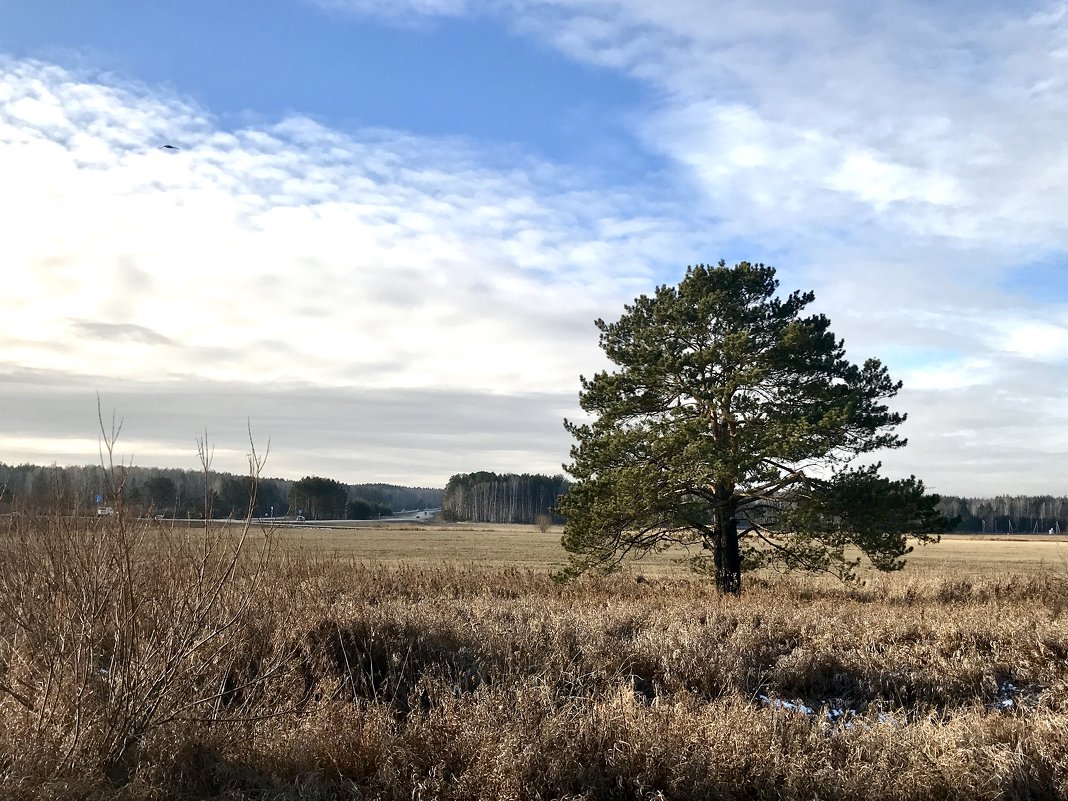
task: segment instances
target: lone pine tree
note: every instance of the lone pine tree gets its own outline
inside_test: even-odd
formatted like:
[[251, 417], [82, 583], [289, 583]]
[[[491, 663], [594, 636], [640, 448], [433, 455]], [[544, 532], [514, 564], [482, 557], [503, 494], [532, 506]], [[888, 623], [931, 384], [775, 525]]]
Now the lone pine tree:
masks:
[[780, 299], [774, 267], [743, 262], [729, 269], [722, 260], [718, 266], [691, 266], [678, 287], [660, 286], [652, 297], [641, 295], [614, 324], [598, 320], [600, 345], [616, 368], [582, 380], [580, 402], [591, 421], [564, 423], [575, 439], [567, 469], [576, 481], [557, 508], [567, 519], [562, 543], [572, 554], [571, 575], [592, 567], [611, 568], [629, 554], [665, 548], [675, 543], [703, 547], [692, 561], [695, 570], [713, 574], [720, 591], [740, 593], [743, 571], [768, 566], [830, 573], [851, 578], [863, 552], [878, 570], [901, 569], [911, 536], [930, 543], [953, 522], [935, 511], [937, 501], [915, 477], [894, 481], [879, 475], [879, 464], [858, 464], [858, 457], [907, 444], [894, 431], [906, 418], [885, 405], [900, 389], [877, 359], [853, 365], [824, 315], [801, 316], [815, 295], [798, 291]]

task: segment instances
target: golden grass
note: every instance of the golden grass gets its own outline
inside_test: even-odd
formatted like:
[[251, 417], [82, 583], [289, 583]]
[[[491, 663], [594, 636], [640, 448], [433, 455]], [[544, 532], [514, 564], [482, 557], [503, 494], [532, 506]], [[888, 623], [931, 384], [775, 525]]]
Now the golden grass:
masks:
[[[558, 569], [566, 564], [568, 555], [561, 545], [561, 531], [559, 527], [543, 532], [533, 525], [491, 525], [485, 524], [419, 525], [399, 524], [359, 525], [349, 529], [308, 527], [279, 529], [276, 533], [282, 542], [299, 547], [309, 554], [319, 553], [332, 559], [357, 560], [385, 566], [408, 565], [433, 566], [448, 564], [488, 567], [517, 567], [550, 570]], [[670, 561], [661, 558], [657, 563], [669, 567]]]
[[[196, 591], [200, 551], [131, 543], [123, 521], [106, 521], [82, 532], [65, 530], [55, 521], [40, 521], [0, 548], [0, 686], [16, 690], [30, 706], [0, 691], [0, 794], [6, 798], [47, 799], [563, 799], [1027, 799], [1068, 797], [1068, 574], [1047, 542], [1017, 543], [953, 538], [917, 557], [918, 571], [869, 576], [861, 587], [780, 577], [755, 577], [740, 598], [718, 596], [709, 585], [676, 574], [670, 561], [560, 586], [548, 574], [563, 562], [556, 535], [522, 527], [372, 528], [354, 532], [284, 531], [273, 562], [240, 561], [219, 602], [199, 620], [208, 632], [231, 620], [210, 649], [187, 644], [165, 694], [151, 694], [158, 658], [179, 633], [183, 591]], [[114, 749], [98, 730], [136, 720], [147, 701], [158, 704], [116, 773]], [[66, 641], [27, 640], [22, 620], [97, 621], [91, 632], [67, 625]], [[120, 640], [132, 648], [122, 681], [96, 667]], [[84, 682], [61, 666], [73, 642], [91, 667]], [[130, 579], [113, 584], [93, 566], [106, 563]], [[206, 563], [214, 577], [227, 562], [222, 548]], [[42, 564], [73, 565], [64, 584]], [[68, 747], [75, 724], [87, 732], [77, 749]], [[88, 541], [103, 561], [78, 556]], [[87, 606], [83, 586], [104, 588]], [[38, 716], [49, 675], [47, 715]], [[161, 570], [159, 553], [178, 555]]]
[[[434, 566], [443, 564], [493, 568], [513, 566], [543, 570], [557, 570], [567, 564], [568, 553], [560, 546], [561, 527], [553, 527], [544, 533], [534, 526], [518, 525], [461, 524], [449, 525], [361, 524], [348, 529], [292, 528], [277, 531], [282, 541], [299, 546], [307, 552], [345, 560], [358, 560], [385, 566], [408, 565]], [[908, 557], [910, 573], [941, 574], [970, 577], [1037, 574], [1068, 565], [1068, 536], [1033, 535], [1009, 538], [949, 534], [938, 545], [920, 546]], [[688, 575], [687, 551], [675, 547], [663, 553], [651, 554], [629, 563], [631, 570], [652, 575]]]

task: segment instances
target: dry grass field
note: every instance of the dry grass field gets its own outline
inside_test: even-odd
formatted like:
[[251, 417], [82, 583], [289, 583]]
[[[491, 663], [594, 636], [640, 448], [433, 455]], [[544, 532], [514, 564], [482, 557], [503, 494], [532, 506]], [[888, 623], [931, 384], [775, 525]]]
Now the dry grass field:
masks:
[[[479, 568], [519, 567], [541, 570], [557, 570], [566, 564], [568, 555], [560, 545], [561, 527], [553, 527], [544, 532], [534, 526], [474, 524], [436, 525], [391, 524], [382, 525], [360, 524], [348, 529], [304, 527], [278, 530], [280, 539], [310, 554], [320, 553], [325, 558], [360, 561], [383, 566], [408, 565], [432, 566], [449, 565]], [[966, 577], [1028, 575], [1060, 569], [1068, 573], [1068, 535], [1001, 536], [949, 535], [937, 545], [918, 548], [909, 558], [909, 574]], [[631, 570], [657, 576], [688, 575], [687, 553], [679, 547], [660, 554], [652, 554], [631, 563]]]
[[259, 532], [170, 530], [115, 518], [90, 522], [53, 518], [0, 522], [0, 797], [16, 799], [840, 799], [1051, 799], [1068, 797], [1068, 575], [1058, 543], [951, 538], [916, 555], [914, 569], [893, 576], [867, 575], [859, 587], [775, 576], [754, 577], [741, 598], [719, 596], [663, 555], [614, 576], [557, 584], [549, 573], [564, 562], [556, 531], [463, 527]]

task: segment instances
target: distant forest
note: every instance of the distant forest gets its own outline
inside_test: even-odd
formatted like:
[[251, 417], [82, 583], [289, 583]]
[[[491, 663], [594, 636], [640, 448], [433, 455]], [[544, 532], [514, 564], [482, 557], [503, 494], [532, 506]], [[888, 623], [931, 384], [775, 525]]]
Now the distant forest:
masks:
[[[260, 479], [253, 514], [258, 517], [295, 515], [300, 511], [309, 519], [370, 519], [406, 510], [441, 507], [444, 519], [494, 523], [533, 523], [546, 516], [554, 523], [563, 522], [553, 511], [559, 498], [571, 485], [563, 475], [503, 474], [482, 471], [451, 476], [445, 489], [409, 487], [377, 483], [351, 485], [320, 477], [306, 477], [298, 481], [276, 478]], [[129, 467], [121, 502], [135, 514], [162, 514], [167, 517], [201, 518], [207, 502], [214, 517], [244, 517], [249, 506], [250, 478], [224, 472], [157, 468]], [[0, 462], [0, 512], [62, 510], [90, 513], [97, 507], [116, 504], [115, 491], [101, 466], [44, 467], [26, 464], [12, 466]], [[1001, 534], [1068, 533], [1068, 497], [1003, 495], [990, 498], [942, 496], [938, 509], [949, 517], [960, 516], [957, 532]]]
[[[448, 520], [495, 523], [534, 523], [541, 515], [548, 515], [553, 523], [564, 522], [554, 511], [558, 497], [567, 492], [571, 483], [562, 475], [500, 474], [488, 472], [453, 475], [447, 484], [441, 504], [443, 517]], [[1068, 497], [1038, 496], [999, 496], [992, 498], [969, 498], [942, 496], [938, 510], [950, 517], [960, 517], [957, 532], [1016, 534], [1047, 533], [1052, 529], [1056, 533], [1068, 533]]]
[[[440, 507], [442, 489], [416, 488], [377, 483], [349, 485], [317, 477], [307, 477], [298, 481], [274, 478], [260, 479], [252, 514], [258, 517], [295, 515], [301, 509], [309, 519], [341, 518], [366, 519], [406, 510]], [[208, 507], [213, 517], [245, 517], [249, 507], [251, 483], [249, 477], [223, 472], [158, 468], [128, 467], [120, 499], [126, 508], [138, 515], [157, 514], [179, 518], [201, 518]], [[0, 512], [61, 510], [92, 512], [99, 506], [113, 506], [118, 503], [118, 489], [101, 466], [44, 467], [26, 464], [14, 466], [0, 463]], [[327, 487], [332, 503], [323, 504], [319, 492]]]
[[943, 495], [938, 507], [942, 513], [952, 517], [959, 516], [961, 521], [955, 530], [961, 532], [994, 533], [1047, 533], [1052, 530], [1056, 533], [1068, 533], [1068, 497], [1040, 496], [999, 496], [992, 498], [966, 498]]
[[448, 520], [497, 523], [535, 523], [544, 520], [551, 522], [563, 522], [554, 512], [558, 497], [567, 492], [570, 482], [562, 475], [550, 476], [538, 474], [498, 474], [491, 472], [476, 472], [453, 475], [446, 486], [441, 504], [443, 517]]

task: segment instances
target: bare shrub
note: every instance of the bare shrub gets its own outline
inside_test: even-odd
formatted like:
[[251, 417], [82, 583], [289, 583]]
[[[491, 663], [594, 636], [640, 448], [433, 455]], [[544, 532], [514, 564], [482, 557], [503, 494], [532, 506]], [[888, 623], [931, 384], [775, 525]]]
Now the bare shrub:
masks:
[[[121, 505], [123, 474], [109, 460], [110, 492], [118, 502], [118, 514], [86, 521], [72, 516], [14, 517], [0, 534], [0, 709], [8, 737], [35, 745], [8, 755], [7, 774], [58, 777], [98, 771], [116, 785], [126, 784], [136, 772], [147, 735], [172, 724], [205, 725], [277, 713], [269, 688], [294, 670], [293, 656], [264, 647], [281, 621], [262, 614], [275, 608], [268, 579], [272, 548], [270, 531], [253, 537], [251, 518], [240, 528], [164, 529], [129, 517]], [[255, 477], [264, 463], [252, 449], [249, 464]], [[106, 445], [110, 458], [114, 437]]]

